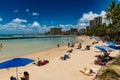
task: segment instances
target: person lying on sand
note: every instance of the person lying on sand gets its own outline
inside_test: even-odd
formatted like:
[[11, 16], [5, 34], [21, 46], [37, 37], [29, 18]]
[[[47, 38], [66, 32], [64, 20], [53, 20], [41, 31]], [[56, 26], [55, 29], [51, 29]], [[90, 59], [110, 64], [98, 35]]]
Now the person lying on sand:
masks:
[[88, 76], [93, 76], [93, 74], [97, 74], [98, 70], [96, 68], [92, 68], [90, 69], [84, 68], [84, 70], [80, 70], [80, 72]]
[[68, 53], [72, 53], [73, 49], [71, 49], [67, 51]]

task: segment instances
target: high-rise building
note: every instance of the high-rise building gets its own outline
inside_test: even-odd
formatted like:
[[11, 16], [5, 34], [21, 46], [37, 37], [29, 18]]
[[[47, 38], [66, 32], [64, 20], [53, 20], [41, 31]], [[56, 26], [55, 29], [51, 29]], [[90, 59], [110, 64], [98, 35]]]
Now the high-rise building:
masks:
[[94, 25], [97, 26], [102, 24], [102, 16], [97, 16], [99, 17], [95, 17], [94, 20]]
[[88, 26], [86, 26], [86, 31], [89, 31], [90, 29], [90, 27]]
[[89, 24], [90, 28], [92, 28], [98, 26], [102, 24], [102, 16], [97, 16], [99, 17], [95, 17], [94, 20], [90, 20]]
[[90, 20], [89, 24], [90, 28], [93, 28], [94, 26], [94, 20]]

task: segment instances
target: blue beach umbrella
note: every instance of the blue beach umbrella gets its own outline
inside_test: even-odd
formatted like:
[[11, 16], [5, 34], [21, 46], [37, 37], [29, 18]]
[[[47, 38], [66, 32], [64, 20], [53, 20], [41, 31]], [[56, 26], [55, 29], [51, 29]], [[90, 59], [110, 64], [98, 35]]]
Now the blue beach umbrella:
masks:
[[113, 48], [110, 48], [114, 46], [108, 47], [110, 46], [95, 46], [96, 48], [104, 52], [111, 51], [117, 50]]
[[9, 68], [11, 68], [16, 67], [16, 74], [17, 76], [16, 75], [17, 79], [18, 80], [18, 68], [17, 67], [24, 66], [25, 66], [30, 63], [34, 61], [34, 60], [26, 58], [16, 58], [6, 61], [0, 63], [0, 69]]
[[114, 42], [110, 41], [105, 43], [108, 44], [110, 46], [115, 46], [116, 44]]
[[101, 46], [95, 46], [96, 48], [103, 52], [108, 52]]
[[101, 48], [103, 48], [107, 51], [111, 51], [109, 52], [116, 50], [114, 49], [109, 46], [101, 46]]
[[119, 50], [119, 56], [120, 54], [120, 46], [110, 46], [110, 48], [112, 48], [116, 50]]
[[120, 50], [120, 46], [110, 46], [110, 48], [112, 48], [116, 50]]
[[103, 47], [99, 46], [94, 46], [101, 51], [106, 55], [109, 54], [107, 52]]
[[108, 55], [108, 51], [109, 52], [116, 50], [108, 46], [95, 46], [95, 47], [103, 52], [104, 52], [104, 54]]

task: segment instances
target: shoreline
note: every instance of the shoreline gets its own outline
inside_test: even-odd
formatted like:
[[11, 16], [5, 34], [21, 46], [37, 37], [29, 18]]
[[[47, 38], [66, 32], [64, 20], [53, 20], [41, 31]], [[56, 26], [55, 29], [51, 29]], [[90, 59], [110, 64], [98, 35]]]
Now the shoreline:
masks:
[[[43, 59], [47, 57], [44, 55], [48, 55], [49, 54], [50, 56], [49, 52], [53, 51], [54, 52], [54, 50], [65, 49], [67, 50], [65, 51], [69, 50], [70, 48], [68, 50], [68, 45], [66, 44], [63, 45], [58, 48], [56, 44], [56, 47], [52, 47], [44, 50], [34, 52], [28, 53], [24, 55], [19, 56], [22, 57], [30, 57], [31, 59], [31, 56], [36, 55], [41, 55], [42, 56], [41, 59], [43, 56]], [[81, 42], [81, 43], [85, 43], [85, 41], [81, 40], [81, 39], [83, 38], [79, 39], [78, 36], [75, 36], [75, 38], [82, 41]], [[78, 45], [80, 43], [76, 42], [75, 45]], [[54, 57], [55, 52], [53, 55], [54, 56], [52, 56], [49, 58], [53, 57]], [[63, 54], [65, 54], [64, 52]], [[68, 52], [66, 52], [66, 53], [67, 53]], [[51, 54], [52, 54], [52, 53], [51, 52]]]
[[[0, 59], [0, 61], [5, 61], [5, 60], [8, 60], [12, 58], [18, 58], [18, 57], [30, 57], [31, 58], [30, 56], [32, 55], [37, 55], [40, 54], [43, 55], [44, 58], [44, 55], [47, 55], [47, 53], [46, 52], [52, 51], [53, 50], [59, 49], [57, 48], [57, 44], [56, 47], [52, 47], [47, 49], [41, 50], [40, 51], [30, 52], [30, 53], [22, 54], [18, 56], [12, 56], [12, 57], [8, 57], [8, 58], [2, 58], [2, 59]], [[81, 36], [73, 36], [71, 35], [71, 37], [73, 37], [79, 40], [81, 40], [81, 42], [84, 45], [86, 44], [86, 41], [85, 40], [87, 38], [88, 39], [88, 36], [83, 36], [81, 37]], [[64, 44], [64, 45], [60, 46], [60, 49], [62, 47], [62, 48], [68, 48], [68, 45], [67, 44]], [[78, 45], [78, 42], [75, 43], [75, 45]], [[85, 37], [85, 38], [84, 37]], [[67, 51], [67, 50], [66, 51]], [[45, 53], [46, 53], [46, 54]], [[54, 55], [53, 55], [54, 56]]]
[[[52, 49], [57, 48], [57, 43], [56, 46], [54, 46], [44, 49], [30, 52], [28, 52], [24, 54], [19, 54], [17, 57], [16, 55], [11, 57], [3, 58], [0, 59], [0, 61], [1, 61], [13, 58], [18, 57], [26, 56], [29, 55], [33, 54], [40, 53], [51, 50]], [[70, 37], [76, 38], [76, 36], [71, 35], [69, 36], [66, 35], [64, 36], [63, 37], [67, 37], [65, 36]], [[59, 47], [66, 46], [67, 46], [67, 42], [66, 44], [61, 44], [63, 43], [59, 44], [62, 45]], [[61, 37], [63, 36], [58, 35], [54, 36], [53, 34], [54, 37]], [[78, 40], [78, 39], [77, 38], [77, 40]], [[76, 43], [77, 43], [77, 42], [76, 41]], [[1, 52], [2, 52], [2, 51], [1, 50]]]
[[[58, 48], [56, 44], [56, 47], [52, 47], [44, 50], [33, 52], [23, 55], [20, 57], [25, 56], [23, 57], [28, 56], [41, 53], [42, 54], [44, 55], [45, 51], [46, 52], [52, 51], [58, 49], [67, 48], [68, 51], [68, 46], [69, 45], [65, 44], [63, 45]], [[77, 36], [75, 38], [82, 41], [81, 42], [84, 46], [86, 43], [85, 39], [82, 38], [84, 37]], [[78, 45], [80, 43], [76, 42], [75, 45]], [[88, 37], [87, 36], [87, 38], [88, 38]]]

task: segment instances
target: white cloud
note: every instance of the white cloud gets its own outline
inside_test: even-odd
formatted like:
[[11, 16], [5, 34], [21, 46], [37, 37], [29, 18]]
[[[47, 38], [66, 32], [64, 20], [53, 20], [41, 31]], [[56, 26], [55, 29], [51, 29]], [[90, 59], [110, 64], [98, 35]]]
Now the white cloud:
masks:
[[105, 17], [106, 13], [107, 12], [103, 11], [99, 14], [103, 17]]
[[38, 32], [42, 33], [47, 32], [49, 31], [51, 27], [44, 25], [38, 29]]
[[40, 26], [40, 24], [36, 21], [35, 20], [32, 24], [28, 23], [24, 24], [21, 22], [27, 22], [27, 20], [16, 18], [17, 19], [13, 19], [11, 22], [4, 24], [5, 25], [0, 24], [0, 34], [6, 33], [4, 34], [8, 33], [9, 34], [15, 34], [19, 33], [17, 34], [28, 33], [43, 33], [49, 30], [51, 28], [46, 26], [47, 25]]
[[[0, 26], [0, 32], [1, 30], [3, 34], [4, 33], [9, 32], [10, 34], [13, 33], [20, 33], [25, 31], [27, 26], [25, 25], [19, 24], [21, 23], [17, 24], [19, 23], [10, 22], [6, 24]], [[19, 32], [20, 31], [22, 32]]]
[[94, 13], [92, 11], [88, 13], [84, 13], [82, 16], [82, 19], [81, 17], [79, 21], [82, 22], [88, 22], [90, 20], [95, 19], [93, 18], [98, 16], [98, 14]]
[[33, 23], [31, 27], [33, 28], [34, 27], [39, 28], [40, 26], [40, 24], [36, 21], [34, 22]]
[[26, 24], [27, 20], [22, 19], [18, 18], [15, 19], [14, 18], [12, 22], [16, 23], [20, 23], [25, 22]]
[[76, 28], [76, 26], [69, 24], [63, 25], [65, 24], [60, 24], [59, 27], [61, 27], [63, 31], [67, 31], [68, 30], [71, 28]]
[[35, 12], [33, 12], [32, 15], [35, 16], [39, 16], [39, 13]]
[[15, 13], [19, 12], [19, 10], [14, 10], [14, 14]]
[[[33, 25], [29, 24], [22, 24], [22, 22], [27, 22], [27, 20], [22, 20], [24, 19], [15, 18], [17, 19], [13, 19], [11, 22], [4, 24], [5, 25], [0, 24], [0, 33], [4, 34], [3, 33], [15, 34], [19, 33], [17, 34], [24, 33], [33, 33], [34, 31], [34, 33], [40, 30], [33, 31], [35, 30], [30, 27]], [[39, 25], [35, 24], [34, 23], [34, 27], [36, 25], [37, 26]]]
[[3, 20], [0, 16], [0, 21], [4, 21]]
[[27, 9], [26, 8], [26, 12], [29, 12], [31, 10]]
[[89, 25], [89, 23], [87, 22], [80, 22], [82, 23], [78, 22], [79, 23], [75, 26], [79, 29], [83, 28], [87, 28], [85, 27]]
[[102, 23], [106, 23], [108, 25], [109, 24], [109, 20], [107, 20], [105, 14], [106, 16], [106, 12], [104, 11], [103, 10], [100, 14], [101, 17], [102, 15]]

